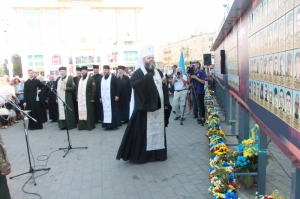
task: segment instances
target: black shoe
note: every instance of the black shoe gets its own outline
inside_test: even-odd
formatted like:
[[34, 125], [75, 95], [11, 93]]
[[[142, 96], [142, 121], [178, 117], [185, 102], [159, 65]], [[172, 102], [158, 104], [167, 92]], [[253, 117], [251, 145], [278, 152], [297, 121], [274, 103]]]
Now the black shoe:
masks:
[[184, 121], [185, 119], [186, 118], [181, 118], [180, 121]]
[[177, 116], [173, 119], [176, 120], [180, 119], [180, 116]]

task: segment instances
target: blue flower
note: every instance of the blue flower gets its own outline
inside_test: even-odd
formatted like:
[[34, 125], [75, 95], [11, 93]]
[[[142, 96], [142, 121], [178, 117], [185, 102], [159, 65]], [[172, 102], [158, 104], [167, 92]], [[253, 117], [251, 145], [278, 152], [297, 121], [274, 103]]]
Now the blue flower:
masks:
[[237, 199], [238, 195], [235, 193], [231, 192], [227, 192], [225, 195], [225, 199]]

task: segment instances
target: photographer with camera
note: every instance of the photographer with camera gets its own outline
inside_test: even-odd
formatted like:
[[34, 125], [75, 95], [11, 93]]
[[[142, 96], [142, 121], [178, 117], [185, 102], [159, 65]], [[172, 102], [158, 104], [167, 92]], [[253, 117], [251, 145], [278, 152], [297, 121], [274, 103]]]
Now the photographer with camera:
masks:
[[205, 79], [206, 77], [203, 70], [199, 70], [201, 66], [202, 65], [198, 62], [194, 65], [194, 74], [191, 74], [191, 78], [196, 81], [194, 81], [195, 91], [197, 95], [199, 107], [201, 109], [199, 110], [201, 119], [200, 120], [201, 125], [204, 126], [205, 120], [205, 111], [204, 100], [205, 88], [204, 90], [205, 83]]
[[176, 70], [176, 74], [174, 76], [172, 80], [172, 85], [174, 85], [174, 90], [173, 107], [175, 108], [175, 112], [176, 116], [173, 120], [177, 120], [181, 118], [181, 121], [185, 120], [184, 114], [183, 113], [185, 105], [185, 101], [187, 94], [188, 90], [187, 89], [187, 79], [186, 75], [182, 75], [182, 70], [181, 68], [177, 68]]

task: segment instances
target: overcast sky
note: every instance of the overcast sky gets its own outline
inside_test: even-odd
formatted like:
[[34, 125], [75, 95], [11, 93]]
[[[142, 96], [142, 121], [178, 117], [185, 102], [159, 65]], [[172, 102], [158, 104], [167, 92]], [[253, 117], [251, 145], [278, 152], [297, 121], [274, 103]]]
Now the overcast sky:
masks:
[[[195, 28], [207, 28], [215, 30], [219, 26], [222, 16], [224, 15], [223, 4], [225, 0], [186, 0], [182, 1], [176, 0], [150, 0], [148, 1], [144, 0], [145, 8], [143, 15], [143, 30], [144, 42], [158, 46], [161, 42], [173, 42], [177, 41], [178, 36], [195, 34]], [[3, 18], [9, 23], [13, 25], [14, 23], [14, 12], [9, 7], [9, 2], [22, 2], [26, 1], [26, 3], [34, 2], [48, 1], [52, 2], [56, 0], [0, 0], [0, 19]], [[121, 1], [119, 0], [105, 0], [106, 2], [111, 1]]]

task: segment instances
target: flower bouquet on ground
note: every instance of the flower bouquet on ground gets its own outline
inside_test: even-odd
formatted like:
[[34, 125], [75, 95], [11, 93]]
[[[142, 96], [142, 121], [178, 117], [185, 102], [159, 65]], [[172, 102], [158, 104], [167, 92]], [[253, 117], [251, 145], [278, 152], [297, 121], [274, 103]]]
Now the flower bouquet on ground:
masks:
[[209, 187], [209, 191], [211, 191], [214, 197], [214, 199], [219, 199], [223, 198], [228, 199], [237, 199], [238, 197], [236, 190], [240, 188], [240, 186], [236, 180], [233, 171], [233, 164], [231, 164], [227, 162], [220, 159], [219, 158], [218, 164], [215, 165], [210, 168], [210, 172], [211, 186]]
[[[245, 140], [237, 147], [237, 151], [232, 154], [230, 158], [235, 158], [235, 172], [238, 173], [242, 173], [257, 172], [258, 166], [258, 150], [253, 139], [249, 138], [251, 139]], [[253, 186], [257, 186], [257, 183], [254, 177], [249, 175], [244, 177], [244, 182], [246, 187], [249, 188], [253, 185]]]
[[280, 195], [279, 195], [277, 190], [275, 190], [271, 195], [267, 195], [263, 196], [264, 195], [258, 195], [258, 192], [256, 192], [256, 196], [255, 199], [284, 199], [284, 197]]

